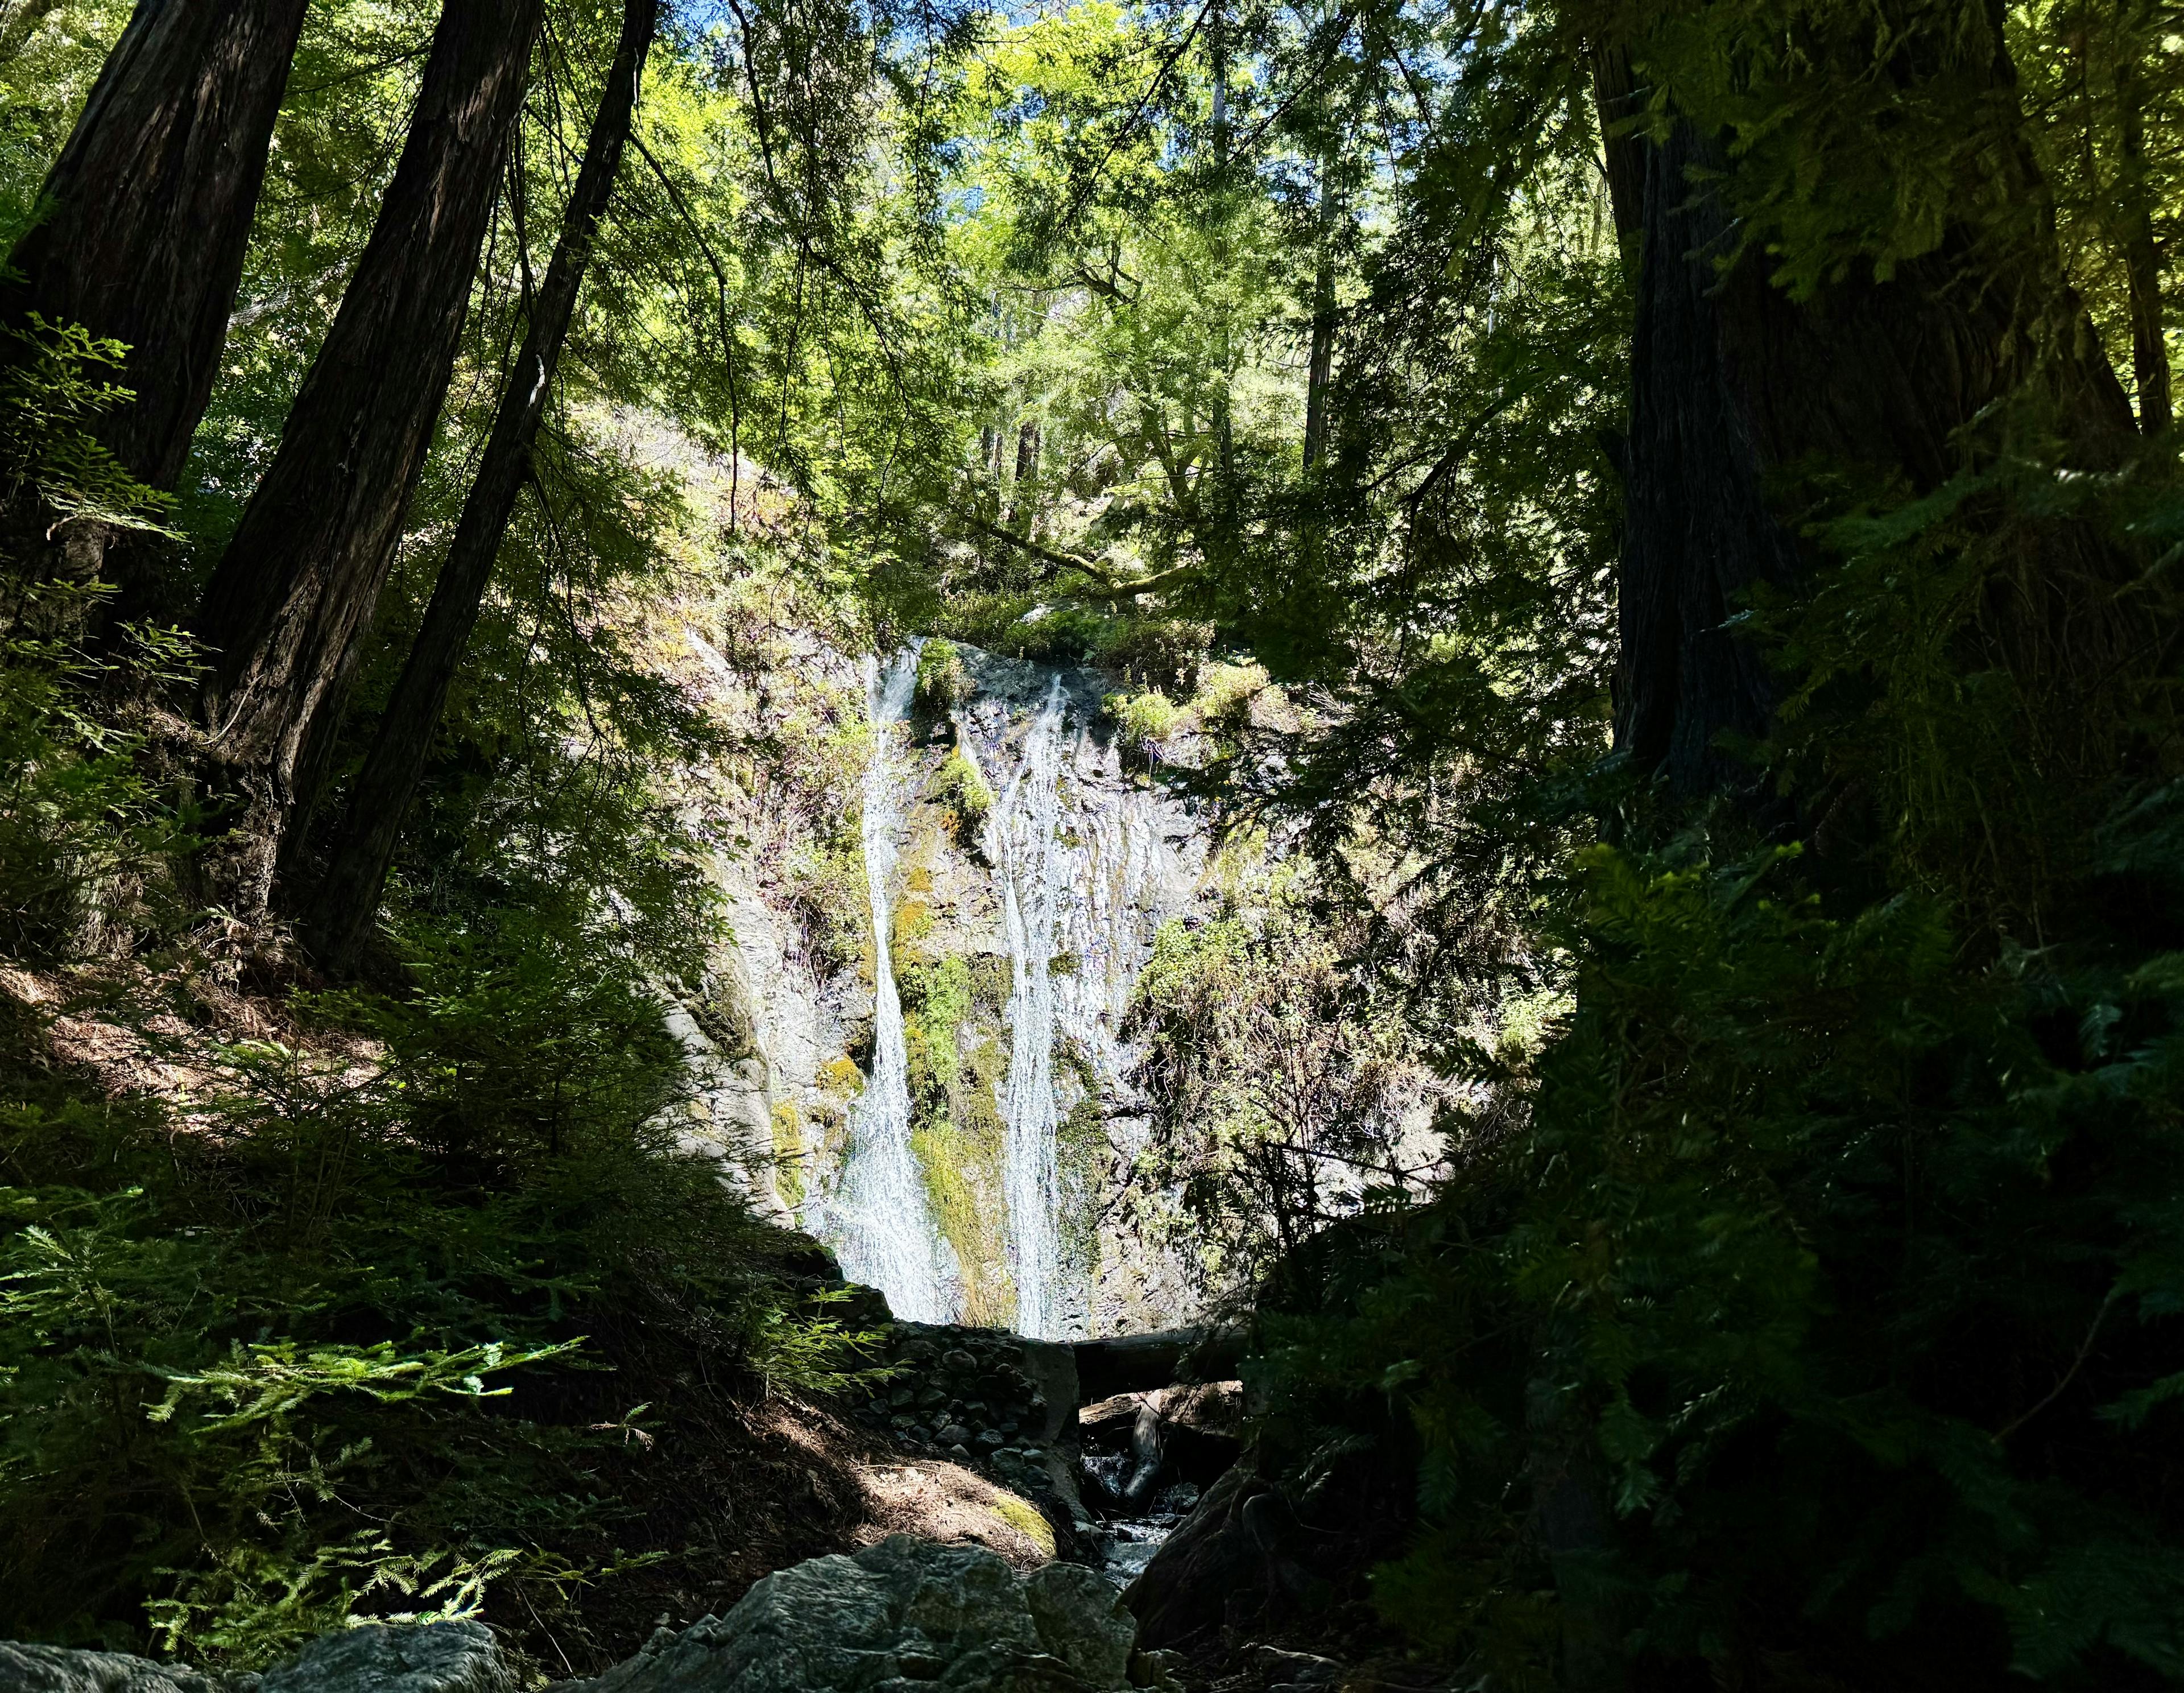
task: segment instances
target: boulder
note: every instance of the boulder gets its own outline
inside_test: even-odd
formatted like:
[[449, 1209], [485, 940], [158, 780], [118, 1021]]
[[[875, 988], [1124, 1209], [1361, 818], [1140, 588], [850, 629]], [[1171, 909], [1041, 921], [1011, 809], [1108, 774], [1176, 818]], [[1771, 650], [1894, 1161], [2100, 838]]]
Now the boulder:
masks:
[[[897, 1535], [855, 1555], [819, 1557], [761, 1578], [724, 1617], [708, 1617], [678, 1634], [662, 1628], [637, 1655], [590, 1681], [560, 1684], [559, 1693], [1117, 1693], [1148, 1680], [1145, 1654], [1134, 1652], [1136, 1628], [1115, 1589], [1087, 1567], [1054, 1563], [1022, 1578], [995, 1553]], [[223, 1680], [192, 1668], [109, 1653], [0, 1642], [0, 1693], [514, 1693], [514, 1682], [488, 1629], [476, 1623], [359, 1626], [319, 1638], [292, 1662], [264, 1674]]]
[[489, 1629], [474, 1620], [421, 1624], [366, 1624], [322, 1636], [310, 1644], [294, 1662], [265, 1673], [258, 1693], [514, 1693], [515, 1683]]
[[980, 1548], [940, 1545], [898, 1534], [856, 1555], [816, 1558], [760, 1578], [725, 1617], [705, 1618], [680, 1634], [660, 1633], [640, 1654], [582, 1686], [582, 1693], [904, 1693], [922, 1689], [956, 1693], [1117, 1693], [1127, 1686], [1135, 1629], [1113, 1589], [1089, 1570], [1053, 1564], [1021, 1580], [1001, 1558]]
[[370, 1624], [347, 1629], [313, 1640], [294, 1661], [265, 1673], [220, 1678], [183, 1664], [163, 1664], [126, 1655], [0, 1641], [0, 1688], [6, 1693], [514, 1693], [515, 1683], [489, 1629], [475, 1621], [421, 1624]]
[[1110, 1687], [1127, 1685], [1136, 1630], [1134, 1620], [1123, 1606], [1118, 1591], [1095, 1571], [1081, 1565], [1052, 1563], [1033, 1573], [1023, 1584], [1028, 1611], [1045, 1648], [1092, 1686]]
[[9, 1693], [226, 1693], [227, 1684], [185, 1664], [163, 1664], [123, 1654], [15, 1642], [0, 1642], [0, 1688]]

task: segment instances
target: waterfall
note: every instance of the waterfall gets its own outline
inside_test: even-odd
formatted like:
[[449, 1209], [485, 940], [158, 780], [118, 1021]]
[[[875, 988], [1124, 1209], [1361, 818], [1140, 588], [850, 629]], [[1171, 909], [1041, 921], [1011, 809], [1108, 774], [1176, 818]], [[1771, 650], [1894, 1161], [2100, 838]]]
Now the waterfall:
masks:
[[944, 1286], [941, 1239], [930, 1218], [924, 1187], [911, 1142], [911, 1103], [902, 1013], [892, 964], [889, 885], [896, 866], [906, 798], [916, 774], [900, 746], [896, 728], [906, 718], [916, 678], [917, 643], [881, 667], [868, 660], [867, 683], [875, 745], [864, 781], [862, 837], [873, 938], [875, 1046], [870, 1076], [850, 1112], [848, 1156], [828, 1212], [844, 1271], [851, 1280], [882, 1288], [895, 1316], [914, 1321], [945, 1322], [956, 1315]]
[[1058, 1282], [1060, 1185], [1056, 1139], [1061, 1117], [1053, 1081], [1056, 997], [1054, 977], [1058, 892], [1069, 866], [1059, 840], [1060, 783], [1066, 692], [1057, 673], [1028, 733], [1021, 759], [987, 825], [987, 848], [999, 882], [1004, 937], [1012, 965], [1011, 1062], [1000, 1104], [1005, 1132], [1004, 1187], [1007, 1205], [1009, 1264], [1017, 1296], [1016, 1330], [1035, 1338], [1055, 1338], [1059, 1331]]
[[[1146, 1128], [1133, 1102], [1133, 1051], [1117, 1034], [1161, 919], [1190, 907], [1197, 882], [1195, 826], [1174, 800], [1130, 778], [1087, 726], [1096, 720], [1096, 679], [970, 650], [974, 694], [956, 713], [955, 752], [992, 775], [998, 789], [974, 853], [951, 836], [937, 807], [916, 809], [943, 752], [912, 745], [903, 733], [916, 680], [916, 645], [863, 668], [875, 746], [863, 781], [862, 839], [870, 925], [872, 1057], [839, 1140], [821, 1156], [804, 1215], [853, 1281], [882, 1288], [896, 1316], [914, 1321], [961, 1321], [976, 1291], [984, 1314], [1005, 1282], [1015, 1293], [1014, 1327], [1030, 1337], [1059, 1340], [1167, 1316], [1162, 1265], [1113, 1255], [1099, 1218], [1117, 1161], [1127, 1165]], [[1008, 958], [1005, 994], [977, 998], [958, 1027], [959, 1059], [1002, 1072], [988, 1081], [1000, 1139], [967, 1143], [960, 1127], [928, 1143], [914, 1119], [904, 1013], [892, 947], [894, 903], [905, 871], [916, 884], [930, 950], [955, 959]], [[866, 1015], [862, 987], [845, 971], [819, 987], [813, 1024], [848, 1036]], [[933, 1193], [986, 1209], [948, 1232]], [[816, 1103], [828, 1098], [813, 1059], [800, 1089]], [[1095, 1106], [1101, 1115], [1097, 1132], [1078, 1115]]]
[[1058, 1138], [1074, 1104], [1096, 1092], [1104, 1109], [1125, 1104], [1134, 1055], [1116, 1035], [1138, 973], [1150, 957], [1161, 906], [1178, 902], [1180, 868], [1163, 843], [1156, 798], [1114, 770], [1067, 729], [1071, 699], [1062, 673], [1053, 673], [1025, 736], [1017, 765], [987, 824], [983, 843], [993, 869], [1004, 942], [1011, 962], [1011, 1060], [1001, 1096], [1009, 1266], [1017, 1292], [1017, 1330], [1039, 1338], [1064, 1338], [1085, 1333], [1091, 1265], [1073, 1263], [1063, 1249], [1062, 1224], [1072, 1198], [1065, 1193]]

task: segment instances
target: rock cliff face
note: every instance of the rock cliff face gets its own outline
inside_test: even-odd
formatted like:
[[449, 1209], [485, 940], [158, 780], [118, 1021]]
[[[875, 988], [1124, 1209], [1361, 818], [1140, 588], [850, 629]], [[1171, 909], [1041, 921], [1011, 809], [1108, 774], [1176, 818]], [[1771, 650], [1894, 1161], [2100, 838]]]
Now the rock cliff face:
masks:
[[[900, 1317], [1000, 1326], [1053, 1339], [1163, 1327], [1191, 1314], [1181, 1268], [1120, 1232], [1107, 1203], [1143, 1140], [1119, 1025], [1161, 923], [1194, 911], [1208, 852], [1206, 828], [1178, 799], [1125, 770], [1103, 718], [1104, 677], [957, 648], [920, 671], [916, 647], [856, 674], [832, 654], [817, 660], [839, 697], [862, 699], [870, 725], [856, 818], [842, 818], [835, 869], [796, 880], [760, 852], [724, 850], [719, 872], [736, 938], [715, 964], [711, 1017], [677, 1014], [704, 1088], [694, 1130], [743, 1159], [763, 1203], [825, 1239], [851, 1277], [882, 1287]], [[769, 819], [753, 815], [738, 838], [761, 835]]]

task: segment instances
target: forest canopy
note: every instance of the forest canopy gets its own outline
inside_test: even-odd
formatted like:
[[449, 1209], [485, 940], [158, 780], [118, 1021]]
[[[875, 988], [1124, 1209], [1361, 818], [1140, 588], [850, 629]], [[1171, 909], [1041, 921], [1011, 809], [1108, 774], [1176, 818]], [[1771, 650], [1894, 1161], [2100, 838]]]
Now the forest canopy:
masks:
[[[931, 638], [921, 698], [944, 715], [955, 646], [1097, 670], [1118, 756], [1256, 855], [1211, 922], [1164, 935], [1128, 1015], [1155, 1115], [1145, 1226], [1192, 1232], [1251, 1341], [1256, 1473], [1319, 1534], [1346, 1494], [1384, 1511], [1361, 1591], [1405, 1644], [1477, 1688], [2139, 1687], [2184, 1680], [2184, 791], [2172, 264], [2184, 215], [2184, 15], [2160, 0], [1057, 1], [1004, 13], [890, 1], [6, 0], [0, 17], [0, 1633], [136, 1642], [248, 1668], [352, 1614], [527, 1606], [603, 1651], [653, 1562], [620, 1387], [666, 1379], [663, 1348], [717, 1361], [729, 1396], [838, 1393], [861, 1369], [856, 1325], [667, 1129], [688, 1087], [660, 1006], [709, 1003], [716, 790], [754, 796], [816, 953], [855, 958], [857, 713], [798, 657]], [[1410, 1074], [1431, 1075], [1439, 1156], [1422, 1171], [1389, 1149]], [[89, 1025], [126, 1033], [132, 1083], [66, 1044]], [[744, 683], [727, 712], [689, 682], [692, 650]], [[967, 830], [994, 799], [970, 765], [950, 791]]]

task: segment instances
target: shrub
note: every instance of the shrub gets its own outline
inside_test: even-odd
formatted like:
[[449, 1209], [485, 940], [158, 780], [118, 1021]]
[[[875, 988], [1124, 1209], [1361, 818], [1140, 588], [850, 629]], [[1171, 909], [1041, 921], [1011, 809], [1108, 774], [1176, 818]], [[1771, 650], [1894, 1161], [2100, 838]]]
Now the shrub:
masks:
[[1107, 694], [1102, 705], [1116, 729], [1117, 744], [1125, 764], [1148, 770], [1157, 763], [1162, 754], [1162, 741], [1177, 728], [1182, 712], [1165, 693], [1156, 689], [1137, 694]]
[[801, 845], [790, 860], [782, 886], [788, 911], [798, 922], [808, 959], [823, 976], [855, 966], [865, 957], [869, 928], [869, 897], [861, 842], [846, 832], [836, 832]]
[[1210, 734], [1230, 741], [1239, 739], [1248, 726], [1254, 701], [1270, 685], [1267, 671], [1260, 665], [1218, 663], [1206, 666], [1201, 673], [1198, 689], [1188, 707]]
[[952, 642], [937, 635], [926, 640], [920, 651], [915, 686], [915, 701], [920, 708], [935, 717], [944, 717], [967, 702], [974, 692], [971, 677], [960, 651]]
[[24, 326], [0, 326], [0, 336], [14, 344], [0, 367], [0, 499], [12, 504], [28, 497], [64, 520], [89, 520], [106, 527], [167, 534], [162, 524], [173, 500], [135, 479], [90, 432], [89, 424], [134, 394], [106, 378], [123, 368], [127, 349], [121, 343], [95, 337], [78, 324], [51, 322], [33, 311]]
[[[1792, 1642], [1801, 1672], [1842, 1685], [1912, 1678], [1996, 1686], [2014, 1673], [2071, 1687], [2152, 1685], [2184, 1662], [2184, 1492], [2170, 1460], [2183, 1366], [2184, 1150], [2174, 1130], [2184, 1085], [2184, 958], [2160, 949], [2010, 957], [1970, 972], [1937, 905], [1908, 894], [1830, 918], [1785, 850], [1719, 863], [1691, 852], [1648, 858], [1598, 848], [1581, 866], [1580, 902], [1558, 938], [1580, 963], [1568, 1031], [1543, 1053], [1527, 1131], [1459, 1138], [1459, 1172], [1433, 1210], [1390, 1233], [1346, 1311], [1274, 1324], [1290, 1439], [1391, 1388], [1424, 1443], [1424, 1537], [1376, 1583], [1380, 1606], [1425, 1640], [1540, 1675], [1538, 1594], [1559, 1585], [1566, 1627], [1626, 1639], [1657, 1675], [1704, 1660], [1719, 1673]], [[1546, 1465], [1585, 1482], [1604, 1513], [1590, 1584], [1552, 1570], [1507, 1504]], [[2174, 791], [2139, 818], [2141, 846], [2167, 848], [2163, 897], [2175, 897]]]
[[1195, 690], [1215, 631], [1211, 624], [1176, 618], [1150, 617], [1126, 614], [1114, 618], [1103, 631], [1094, 655], [1096, 663], [1139, 686], [1156, 689], [1187, 697]]
[[960, 745], [950, 752], [936, 773], [932, 791], [934, 799], [944, 808], [951, 832], [960, 845], [975, 846], [996, 797], [972, 756]]
[[608, 1370], [638, 1336], [658, 1331], [717, 1376], [827, 1390], [843, 1359], [836, 1328], [767, 1271], [773, 1241], [711, 1161], [677, 1153], [672, 1111], [686, 1084], [656, 997], [627, 958], [508, 914], [490, 925], [411, 938], [418, 990], [401, 998], [345, 994], [310, 1009], [373, 1039], [384, 1058], [372, 1065], [262, 1040], [216, 1048], [217, 1076], [189, 1110], [81, 1099], [36, 1066], [31, 1029], [14, 1027], [1, 1131], [0, 1363], [0, 1632], [31, 1638], [142, 1640], [203, 1662], [253, 1667], [354, 1613], [474, 1612], [496, 1584], [520, 1583], [538, 1601], [634, 1567], [616, 1545], [636, 1507], [615, 1475], [631, 1461], [647, 1407]]
[[[14, 552], [0, 562], [0, 950], [40, 962], [98, 948], [101, 929], [125, 930], [147, 916], [142, 897], [168, 856], [188, 846], [188, 817], [159, 803], [140, 765], [144, 737], [116, 729], [98, 694], [187, 679], [194, 662], [180, 634], [143, 626], [125, 629], [95, 657], [83, 639], [112, 600], [107, 584], [55, 578], [45, 556]], [[159, 523], [170, 501], [130, 477], [87, 428], [98, 416], [130, 396], [103, 377], [121, 367], [125, 348], [31, 314], [27, 327], [0, 327], [14, 355], [0, 366], [0, 503], [20, 522], [28, 508], [46, 520], [92, 520], [101, 532], [126, 528], [165, 534]]]

